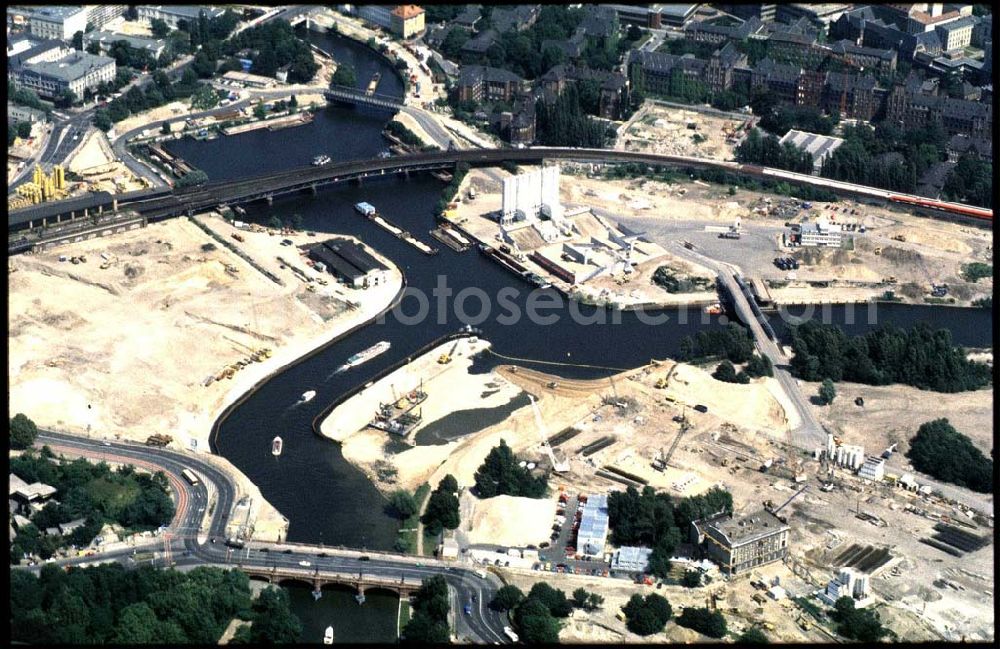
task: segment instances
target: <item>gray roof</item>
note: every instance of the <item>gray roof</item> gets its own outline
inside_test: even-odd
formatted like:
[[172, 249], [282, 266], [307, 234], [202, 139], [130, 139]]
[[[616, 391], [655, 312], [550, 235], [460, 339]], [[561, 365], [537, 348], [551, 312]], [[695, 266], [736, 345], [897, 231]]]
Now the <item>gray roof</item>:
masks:
[[935, 30], [942, 30], [948, 32], [964, 28], [972, 27], [978, 23], [978, 20], [973, 16], [967, 16], [956, 20], [936, 27]]
[[843, 144], [844, 140], [841, 138], [826, 136], [791, 129], [780, 140], [781, 144], [789, 143], [798, 148], [808, 152], [812, 155], [814, 160], [817, 161], [831, 154]]
[[323, 263], [332, 271], [353, 281], [363, 277], [364, 273], [322, 244], [316, 244], [309, 249], [309, 255], [315, 260]]
[[652, 553], [652, 549], [642, 547], [622, 546], [614, 555], [612, 559], [611, 568], [616, 570], [643, 571], [647, 568], [649, 558]]
[[629, 65], [637, 63], [642, 66], [643, 70], [667, 73], [678, 66], [684, 69], [697, 71], [703, 69], [707, 65], [706, 61], [692, 57], [681, 57], [662, 52], [654, 52], [633, 50], [629, 51]]
[[522, 83], [524, 80], [514, 73], [503, 69], [484, 66], [472, 65], [462, 67], [459, 80], [459, 85], [472, 85], [481, 81], [497, 83], [504, 83], [508, 82], [517, 83]]
[[548, 48], [552, 47], [560, 50], [569, 58], [577, 58], [582, 55], [585, 46], [583, 38], [579, 38], [575, 35], [568, 39], [546, 39], [541, 42], [541, 51], [544, 52]]
[[155, 9], [163, 13], [183, 19], [197, 19], [203, 10], [209, 19], [222, 15], [224, 10], [209, 6], [191, 5], [147, 5], [150, 9]]
[[461, 51], [466, 52], [485, 53], [491, 45], [497, 41], [499, 37], [497, 30], [490, 29], [481, 33], [470, 39], [461, 47]]
[[776, 517], [764, 510], [742, 516], [740, 518], [730, 517], [721, 518], [707, 523], [705, 530], [714, 530], [732, 546], [744, 544], [773, 534], [789, 528]]
[[66, 48], [66, 44], [59, 40], [55, 39], [52, 39], [39, 42], [28, 49], [13, 56], [8, 59], [8, 71], [15, 72], [21, 69], [26, 64], [25, 62], [39, 55], [52, 50]]
[[83, 39], [85, 44], [96, 42], [106, 43], [109, 45], [118, 41], [125, 41], [131, 47], [135, 49], [156, 50], [166, 46], [166, 40], [152, 38], [119, 34], [107, 31], [94, 31], [84, 35]]
[[894, 57], [896, 53], [892, 50], [886, 49], [870, 48], [857, 45], [851, 41], [847, 40], [841, 40], [834, 43], [830, 46], [831, 50], [835, 53], [842, 54], [854, 54], [879, 58], [885, 61], [891, 61]]
[[691, 14], [700, 4], [675, 4], [671, 3], [658, 5], [661, 15], [679, 18], [684, 18]]
[[35, 7], [31, 8], [30, 15], [33, 17], [41, 17], [53, 19], [63, 20], [68, 17], [72, 16], [84, 10], [83, 6], [46, 6], [42, 7]]
[[949, 141], [947, 145], [948, 150], [956, 153], [960, 155], [972, 151], [984, 156], [992, 157], [992, 147], [990, 141], [982, 138], [972, 138], [963, 134], [955, 134]]
[[745, 56], [732, 42], [727, 42], [723, 47], [713, 53], [713, 57], [717, 58], [723, 63], [727, 65], [733, 65]]
[[467, 5], [451, 22], [452, 24], [469, 27], [474, 26], [481, 16], [481, 5], [474, 5]]
[[497, 8], [492, 12], [491, 17], [492, 22], [496, 29], [501, 33], [514, 29], [519, 29], [535, 17], [540, 11], [540, 5], [518, 5], [507, 8]]
[[90, 54], [86, 52], [75, 52], [57, 61], [33, 63], [24, 65], [23, 69], [27, 72], [68, 82], [78, 79], [94, 68], [100, 68], [115, 63], [115, 59], [108, 57]]
[[581, 542], [591, 538], [599, 538], [604, 539], [607, 535], [609, 523], [606, 494], [597, 494], [588, 496], [588, 501], [584, 506], [578, 533], [578, 537]]
[[753, 70], [754, 75], [759, 75], [764, 77], [768, 80], [782, 81], [788, 83], [797, 83], [801, 73], [801, 68], [798, 66], [778, 63], [768, 57], [759, 61], [757, 65]]
[[28, 486], [28, 483], [23, 480], [15, 474], [11, 473], [9, 475], [9, 495], [20, 489]]
[[79, 518], [69, 522], [60, 524], [58, 526], [61, 534], [66, 535], [85, 525], [87, 521], [83, 518]]
[[876, 87], [877, 83], [876, 79], [871, 75], [866, 74], [856, 75], [847, 75], [842, 73], [832, 72], [828, 72], [826, 78], [826, 85], [832, 89], [839, 91], [843, 90], [846, 86], [849, 91], [860, 90], [872, 90]]
[[792, 43], [800, 45], [810, 45], [815, 44], [817, 40], [815, 34], [804, 34], [791, 31], [782, 30], [772, 32], [768, 38], [769, 42], [781, 42]]
[[340, 256], [353, 266], [357, 268], [364, 273], [368, 273], [376, 270], [388, 270], [388, 267], [374, 257], [355, 242], [347, 240], [332, 239], [325, 242], [323, 245]]
[[609, 37], [614, 35], [617, 23], [616, 18], [616, 14], [613, 9], [590, 5], [577, 30], [584, 33], [589, 36], [604, 37]]

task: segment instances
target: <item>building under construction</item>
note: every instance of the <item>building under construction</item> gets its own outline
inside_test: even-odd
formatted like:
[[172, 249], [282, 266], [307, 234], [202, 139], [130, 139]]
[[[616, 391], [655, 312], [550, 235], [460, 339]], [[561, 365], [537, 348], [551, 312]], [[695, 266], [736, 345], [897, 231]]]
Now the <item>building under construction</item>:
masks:
[[692, 523], [692, 540], [703, 548], [706, 555], [719, 566], [723, 573], [731, 576], [740, 574], [763, 565], [782, 560], [788, 553], [789, 527], [774, 514], [764, 510], [737, 518], [730, 514], [723, 514]]

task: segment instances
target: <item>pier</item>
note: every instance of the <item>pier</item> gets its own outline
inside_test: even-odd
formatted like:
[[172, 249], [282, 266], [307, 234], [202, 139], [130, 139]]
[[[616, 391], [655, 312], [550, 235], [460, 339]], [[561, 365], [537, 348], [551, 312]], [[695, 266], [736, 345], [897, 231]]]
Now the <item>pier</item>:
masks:
[[379, 226], [418, 249], [425, 254], [430, 255], [438, 254], [439, 250], [424, 243], [416, 239], [407, 231], [393, 224], [376, 212], [373, 212], [366, 215], [369, 219]]

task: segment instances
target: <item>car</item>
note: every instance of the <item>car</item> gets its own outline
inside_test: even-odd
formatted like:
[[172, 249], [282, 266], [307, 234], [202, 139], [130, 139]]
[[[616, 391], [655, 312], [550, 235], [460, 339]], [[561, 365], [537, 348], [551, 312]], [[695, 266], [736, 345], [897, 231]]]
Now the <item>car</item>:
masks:
[[[361, 555], [363, 556], [359, 556], [358, 559], [360, 561], [370, 561], [370, 557], [366, 555]], [[418, 566], [421, 564], [417, 564]]]
[[419, 562], [414, 564], [417, 567], [424, 567], [424, 564]]
[[212, 537], [214, 538], [210, 538], [210, 542], [213, 544], [217, 543], [216, 542], [216, 538]]
[[467, 615], [471, 615], [472, 609], [471, 604], [465, 604], [464, 609], [464, 613]]
[[325, 558], [328, 557], [328, 554], [324, 552], [321, 552], [316, 555], [316, 556], [321, 558]]
[[263, 547], [259, 549], [259, 552], [269, 552], [270, 550], [270, 549], [266, 547]]
[[282, 552], [285, 554], [291, 554], [294, 552], [290, 549], [287, 549]]
[[105, 446], [111, 447], [111, 443], [107, 441], [105, 441], [101, 443]]
[[663, 582], [661, 581], [662, 582], [658, 582], [656, 586], [657, 589], [661, 589], [663, 586]]
[[281, 241], [281, 245], [285, 246], [289, 246], [293, 245], [294, 242], [289, 239], [286, 238]]
[[298, 565], [302, 567], [310, 567], [311, 565], [312, 564], [308, 561], [304, 560], [298, 562]]

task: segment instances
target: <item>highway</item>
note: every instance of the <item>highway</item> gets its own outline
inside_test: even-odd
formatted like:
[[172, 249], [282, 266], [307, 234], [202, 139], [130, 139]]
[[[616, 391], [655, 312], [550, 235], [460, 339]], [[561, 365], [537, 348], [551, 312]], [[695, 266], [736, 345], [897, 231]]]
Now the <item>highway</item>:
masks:
[[[246, 549], [235, 551], [224, 545], [225, 532], [235, 502], [236, 490], [234, 482], [223, 470], [191, 453], [184, 453], [132, 443], [69, 435], [41, 430], [35, 446], [49, 445], [55, 453], [111, 462], [133, 464], [149, 470], [163, 470], [170, 482], [177, 506], [174, 518], [165, 531], [173, 537], [169, 542], [176, 567], [203, 565], [300, 568], [300, 562], [309, 561], [311, 569], [326, 572], [355, 572], [392, 579], [421, 579], [442, 574], [451, 588], [455, 634], [461, 639], [489, 644], [510, 642], [503, 633], [506, 617], [486, 607], [501, 584], [496, 576], [489, 573], [483, 579], [466, 567], [434, 559], [292, 543], [248, 543]], [[94, 556], [55, 560], [55, 564], [65, 566], [116, 561], [133, 568], [136, 564], [131, 558], [136, 548], [98, 553]], [[202, 480], [193, 487], [180, 474], [186, 468], [193, 470]], [[214, 506], [210, 502], [206, 481], [214, 487]], [[207, 525], [202, 525], [206, 508], [210, 508], [211, 518]], [[147, 548], [152, 551], [162, 550], [163, 544], [162, 540]], [[461, 611], [466, 603], [472, 604], [472, 613], [468, 616]], [[16, 567], [39, 572], [41, 565]], [[369, 556], [367, 561], [359, 561], [360, 556]]]

